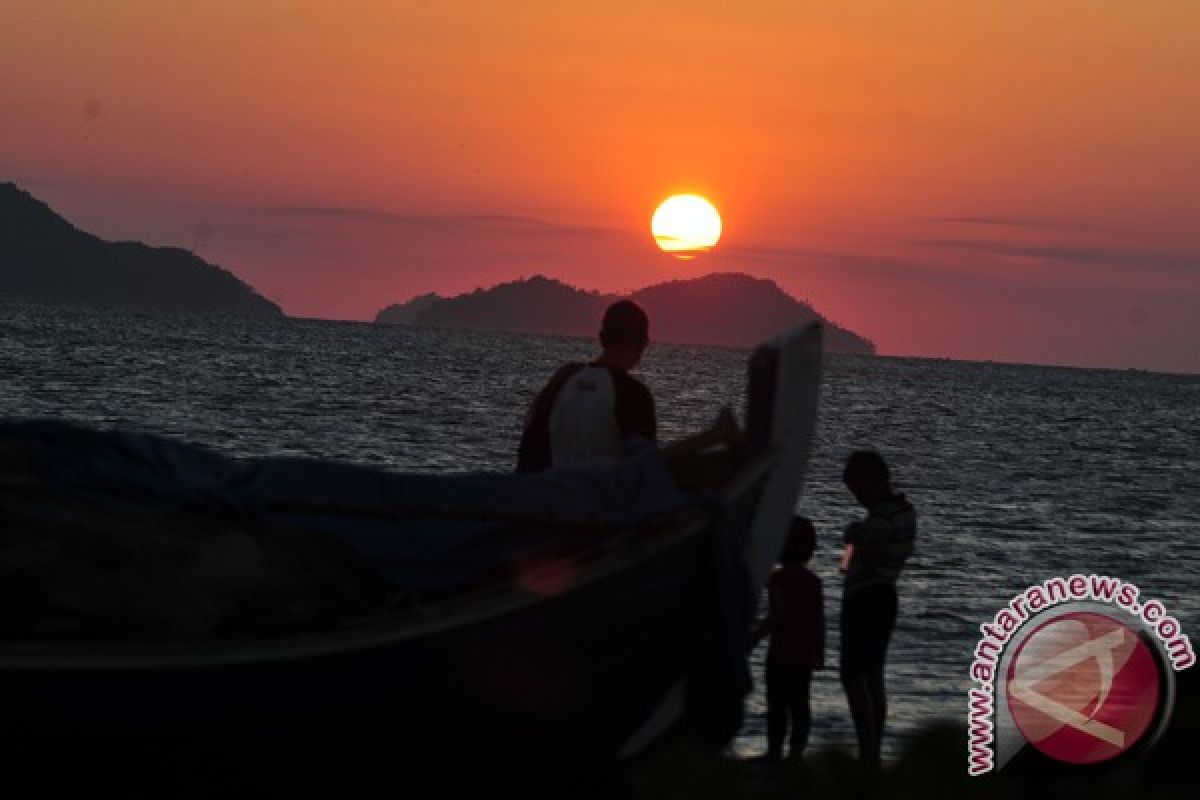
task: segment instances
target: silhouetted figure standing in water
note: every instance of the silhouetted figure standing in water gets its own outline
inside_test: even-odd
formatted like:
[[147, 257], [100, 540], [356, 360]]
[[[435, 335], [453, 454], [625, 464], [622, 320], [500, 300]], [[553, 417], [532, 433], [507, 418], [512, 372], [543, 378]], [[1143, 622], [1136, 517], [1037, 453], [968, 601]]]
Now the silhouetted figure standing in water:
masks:
[[810, 692], [812, 672], [824, 666], [824, 637], [825, 631], [821, 580], [805, 566], [815, 550], [816, 538], [812, 522], [803, 517], [795, 517], [779, 559], [780, 565], [768, 579], [768, 615], [752, 633], [751, 640], [756, 643], [766, 636], [770, 637], [766, 661], [767, 728], [768, 748], [765, 759], [772, 762], [782, 759], [784, 742], [791, 725], [789, 758], [799, 759], [807, 744], [811, 722]]
[[656, 435], [656, 421], [653, 397], [647, 388], [627, 373], [639, 362], [648, 342], [648, 319], [644, 311], [632, 301], [622, 300], [609, 305], [604, 316], [599, 336], [603, 351], [597, 359], [589, 363], [572, 363], [561, 366], [534, 400], [526, 416], [517, 458], [517, 472], [534, 472], [553, 467], [621, 457], [627, 438], [637, 435], [653, 440]]
[[916, 511], [903, 495], [893, 491], [887, 462], [875, 451], [855, 451], [848, 457], [843, 476], [844, 483], [868, 513], [863, 521], [851, 523], [845, 530], [846, 557], [843, 561], [845, 572], [840, 631], [841, 641], [840, 674], [856, 730], [860, 759], [869, 766], [878, 766], [887, 708], [884, 675], [886, 653], [897, 615], [896, 579], [914, 547], [916, 534]]

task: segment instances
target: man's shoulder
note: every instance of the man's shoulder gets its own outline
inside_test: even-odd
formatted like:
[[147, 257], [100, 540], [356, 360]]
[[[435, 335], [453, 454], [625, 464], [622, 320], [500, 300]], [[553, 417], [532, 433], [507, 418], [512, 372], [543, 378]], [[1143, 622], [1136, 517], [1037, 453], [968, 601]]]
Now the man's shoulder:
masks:
[[587, 365], [579, 362], [569, 362], [559, 366], [536, 396], [526, 419], [526, 428], [540, 414], [549, 414], [551, 408], [560, 393], [571, 377]]
[[574, 373], [587, 366], [585, 362], [567, 362], [560, 365], [555, 371], [551, 380], [562, 377], [566, 377]]
[[568, 362], [559, 366], [548, 380], [546, 385], [547, 389], [555, 388], [559, 387], [588, 364], [580, 362]]
[[646, 385], [636, 377], [623, 370], [610, 368], [610, 374], [612, 375], [614, 383], [620, 390], [634, 394], [644, 399], [653, 401], [653, 395]]

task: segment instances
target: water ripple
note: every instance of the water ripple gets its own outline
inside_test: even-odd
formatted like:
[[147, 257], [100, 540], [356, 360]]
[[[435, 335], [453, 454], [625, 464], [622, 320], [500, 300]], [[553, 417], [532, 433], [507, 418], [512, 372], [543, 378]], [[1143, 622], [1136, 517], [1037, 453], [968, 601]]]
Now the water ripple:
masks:
[[[1200, 524], [1200, 379], [1177, 376], [892, 358], [833, 357], [828, 360], [817, 443], [799, 510], [814, 519], [822, 540], [812, 567], [824, 582], [831, 664], [836, 661], [839, 531], [860, 513], [839, 480], [843, 458], [854, 447], [880, 448], [922, 514], [919, 547], [901, 583], [901, 616], [889, 659], [891, 749], [916, 726], [934, 717], [962, 718], [968, 660], [981, 624], [1016, 592], [1051, 575], [1085, 571], [1121, 576], [1161, 599], [1193, 631], [1200, 611], [1200, 550], [1192, 543]], [[592, 341], [300, 320], [254, 321], [0, 306], [0, 416], [54, 418], [175, 435], [235, 455], [297, 455], [337, 459], [398, 470], [510, 469], [525, 407], [559, 362], [592, 356]], [[670, 440], [708, 424], [722, 404], [740, 405], [746, 354], [737, 350], [651, 345], [640, 373], [656, 395], [662, 438]], [[825, 670], [814, 681], [814, 741], [849, 743], [853, 737], [835, 670]], [[762, 649], [754, 655], [757, 684], [738, 751], [762, 750]]]

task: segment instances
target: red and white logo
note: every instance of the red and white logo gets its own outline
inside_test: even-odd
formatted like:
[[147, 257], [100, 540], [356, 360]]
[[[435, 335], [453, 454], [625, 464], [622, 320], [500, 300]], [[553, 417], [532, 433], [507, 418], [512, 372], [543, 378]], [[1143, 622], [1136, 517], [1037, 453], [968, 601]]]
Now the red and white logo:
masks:
[[1061, 614], [1037, 627], [1021, 644], [1011, 662], [1006, 679], [1007, 699], [1012, 718], [1025, 739], [1046, 755], [1066, 763], [1089, 764], [1114, 758], [1137, 744], [1155, 720], [1162, 698], [1159, 669], [1154, 653], [1138, 633], [1119, 620], [1102, 613], [1080, 611]]

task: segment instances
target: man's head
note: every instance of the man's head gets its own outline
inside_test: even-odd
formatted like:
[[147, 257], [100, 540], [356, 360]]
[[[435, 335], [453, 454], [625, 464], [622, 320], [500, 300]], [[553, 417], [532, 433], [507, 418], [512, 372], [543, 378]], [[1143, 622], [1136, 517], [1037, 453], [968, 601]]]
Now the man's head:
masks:
[[639, 361], [648, 342], [648, 318], [644, 311], [635, 303], [629, 300], [623, 300], [612, 303], [605, 312], [599, 337], [604, 350], [604, 359], [608, 362], [625, 369], [632, 369]]
[[843, 475], [844, 482], [860, 504], [868, 508], [888, 498], [892, 493], [889, 468], [880, 454], [872, 450], [859, 450], [851, 453], [847, 460]]
[[816, 535], [814, 526], [808, 518], [796, 515], [793, 520], [779, 560], [780, 564], [804, 564], [811, 558], [816, 546]]

